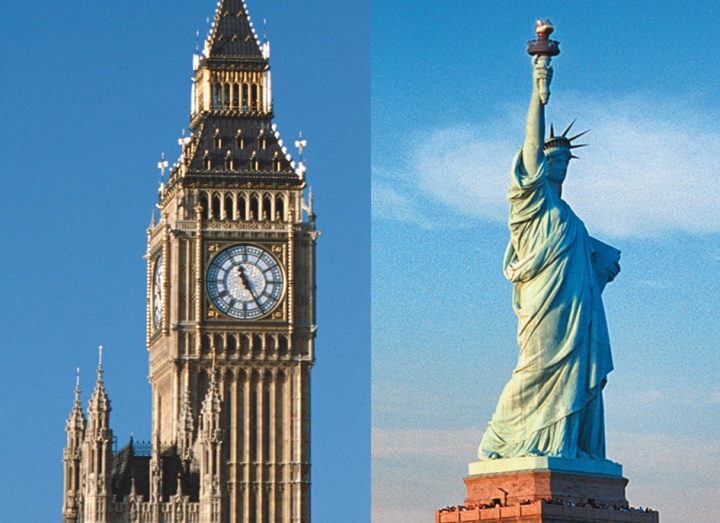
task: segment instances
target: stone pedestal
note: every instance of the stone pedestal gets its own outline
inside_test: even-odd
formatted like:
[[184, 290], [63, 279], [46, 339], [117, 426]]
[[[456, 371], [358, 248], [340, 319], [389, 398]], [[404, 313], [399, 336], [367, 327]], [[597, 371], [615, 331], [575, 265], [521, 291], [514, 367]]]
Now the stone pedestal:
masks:
[[592, 505], [624, 506], [628, 504], [625, 494], [625, 490], [628, 480], [622, 477], [622, 466], [613, 462], [541, 457], [526, 457], [471, 463], [469, 467], [470, 476], [464, 479], [467, 489], [466, 505], [494, 505], [513, 506], [528, 501], [561, 499], [565, 502], [583, 506], [588, 503]]
[[541, 457], [528, 457], [485, 461], [469, 464], [469, 477], [464, 479], [467, 489], [465, 504], [459, 507], [447, 507], [436, 512], [436, 523], [464, 522], [469, 523], [509, 523], [513, 522], [536, 523], [658, 523], [659, 517], [657, 512], [630, 507], [625, 495], [625, 488], [628, 482], [622, 475], [622, 466], [613, 462]]

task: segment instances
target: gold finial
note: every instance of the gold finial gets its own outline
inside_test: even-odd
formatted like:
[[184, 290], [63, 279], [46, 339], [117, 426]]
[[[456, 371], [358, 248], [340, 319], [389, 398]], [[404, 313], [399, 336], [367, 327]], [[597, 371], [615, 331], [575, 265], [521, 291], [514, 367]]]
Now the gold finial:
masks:
[[164, 152], [162, 153], [161, 154], [161, 160], [158, 164], [158, 168], [160, 169], [161, 173], [161, 178], [164, 179], [165, 171], [165, 170], [169, 165], [168, 161], [165, 158]]
[[302, 132], [299, 132], [299, 139], [295, 142], [295, 146], [299, 149], [299, 155], [302, 159], [303, 152], [303, 148], [307, 146], [307, 140], [303, 139], [303, 137]]

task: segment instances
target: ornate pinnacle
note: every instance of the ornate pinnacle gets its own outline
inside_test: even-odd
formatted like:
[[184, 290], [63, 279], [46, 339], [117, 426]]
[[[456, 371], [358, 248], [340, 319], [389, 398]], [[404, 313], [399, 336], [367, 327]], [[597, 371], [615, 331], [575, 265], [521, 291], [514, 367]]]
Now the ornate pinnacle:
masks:
[[76, 381], [75, 396], [75, 400], [77, 404], [80, 404], [80, 392], [81, 394], [80, 387], [80, 369], [79, 366], [76, 370]]
[[300, 131], [298, 140], [295, 142], [295, 146], [298, 148], [300, 157], [301, 159], [303, 154], [303, 150], [307, 145], [307, 140], [303, 139], [302, 132], [301, 133]]
[[103, 374], [102, 360], [103, 352], [103, 347], [101, 344], [98, 349], [99, 354], [98, 361], [98, 368], [97, 372], [98, 376], [98, 383], [102, 384], [103, 382], [102, 376]]

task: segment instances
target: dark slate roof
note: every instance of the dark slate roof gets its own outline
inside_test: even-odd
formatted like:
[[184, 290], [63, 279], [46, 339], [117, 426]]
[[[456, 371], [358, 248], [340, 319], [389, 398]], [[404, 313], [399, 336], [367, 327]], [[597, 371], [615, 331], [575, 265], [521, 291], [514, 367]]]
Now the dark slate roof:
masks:
[[[136, 495], [143, 497], [146, 501], [150, 499], [150, 456], [135, 455], [132, 442], [112, 457], [112, 493], [115, 501], [123, 501], [131, 492], [134, 483]], [[160, 457], [161, 475], [163, 479], [162, 490], [162, 501], [169, 501], [170, 497], [177, 493], [178, 479], [181, 476], [183, 494], [189, 496], [191, 502], [197, 502], [199, 498], [199, 481], [198, 474], [191, 471], [189, 474], [185, 474], [181, 461], [174, 448], [164, 449]]]
[[[235, 106], [205, 110], [193, 116], [190, 123], [191, 135], [183, 149], [179, 165], [172, 167], [171, 184], [178, 180], [179, 169], [183, 171], [182, 177], [185, 182], [213, 185], [231, 183], [264, 183], [300, 186], [304, 184], [301, 171], [296, 171], [282, 145], [272, 123], [272, 109], [267, 112], [254, 107], [242, 108]], [[269, 65], [250, 23], [246, 4], [241, 0], [221, 0], [216, 11], [215, 20], [205, 45], [204, 57], [199, 61], [198, 68], [208, 70], [222, 70], [228, 67], [234, 68], [266, 71]], [[238, 142], [238, 132], [242, 138], [242, 146]]]
[[256, 34], [252, 27], [245, 3], [241, 0], [222, 0], [217, 9], [214, 20], [206, 45], [207, 57], [211, 59], [235, 59], [240, 58], [258, 60], [266, 62], [264, 57]]
[[[221, 181], [257, 181], [281, 183], [302, 184], [302, 179], [298, 176], [280, 142], [279, 136], [273, 128], [269, 118], [250, 118], [241, 116], [207, 115], [194, 131], [183, 157], [188, 173], [195, 177], [223, 179]], [[231, 169], [225, 166], [228, 158], [233, 160]], [[280, 160], [280, 171], [276, 165], [276, 160]], [[210, 162], [210, 169], [206, 168], [208, 158]]]

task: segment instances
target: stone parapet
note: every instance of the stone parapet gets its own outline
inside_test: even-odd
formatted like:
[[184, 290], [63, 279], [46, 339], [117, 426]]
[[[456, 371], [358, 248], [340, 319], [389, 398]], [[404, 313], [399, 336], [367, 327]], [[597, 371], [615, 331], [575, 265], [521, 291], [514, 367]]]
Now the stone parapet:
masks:
[[435, 512], [435, 523], [509, 523], [513, 522], [534, 523], [658, 523], [659, 517], [657, 512], [629, 507], [624, 491], [628, 480], [622, 476], [622, 466], [614, 462], [542, 457], [502, 459], [471, 463], [469, 467], [470, 476], [464, 479], [468, 493], [463, 506], [449, 507]]
[[558, 505], [538, 500], [526, 504], [511, 506], [498, 506], [490, 508], [471, 507], [456, 507], [435, 511], [435, 523], [567, 523], [659, 523], [658, 512], [624, 508], [616, 510], [614, 507], [602, 508], [587, 506]]

